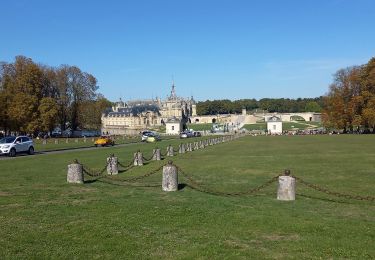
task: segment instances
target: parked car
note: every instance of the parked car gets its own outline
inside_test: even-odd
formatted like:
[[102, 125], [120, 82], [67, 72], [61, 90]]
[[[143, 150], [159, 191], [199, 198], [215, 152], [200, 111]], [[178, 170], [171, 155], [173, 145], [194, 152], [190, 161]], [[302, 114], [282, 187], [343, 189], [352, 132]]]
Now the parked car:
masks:
[[110, 136], [102, 136], [98, 138], [94, 143], [95, 147], [100, 146], [98, 145], [103, 146], [112, 145], [112, 147], [115, 143]]
[[201, 132], [195, 131], [193, 133], [194, 138], [195, 137], [201, 137]]
[[154, 132], [147, 130], [145, 132], [144, 130], [141, 134], [141, 140], [142, 142], [148, 140], [146, 139], [150, 136], [153, 136]]
[[151, 133], [150, 135], [149, 133], [145, 141], [149, 143], [153, 143], [154, 142], [159, 141], [161, 140], [160, 136], [156, 133]]
[[34, 145], [33, 140], [26, 136], [8, 136], [10, 137], [5, 137], [1, 139], [0, 140], [0, 155], [4, 155], [2, 154], [8, 155], [12, 157], [16, 156], [17, 153], [24, 153], [26, 152], [31, 155], [34, 154]]
[[194, 136], [193, 132], [186, 130], [180, 133], [180, 138], [189, 138]]

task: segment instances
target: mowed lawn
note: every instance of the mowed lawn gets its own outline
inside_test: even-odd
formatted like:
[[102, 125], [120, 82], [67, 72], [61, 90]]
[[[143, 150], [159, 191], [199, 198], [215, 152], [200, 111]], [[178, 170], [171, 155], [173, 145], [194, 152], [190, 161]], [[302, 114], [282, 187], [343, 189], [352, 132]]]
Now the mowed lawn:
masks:
[[[101, 181], [91, 181], [82, 185], [66, 184], [67, 165], [76, 158], [94, 170], [100, 170], [105, 164], [105, 159], [109, 153], [115, 153], [123, 163], [129, 162], [133, 152], [139, 149], [149, 158], [154, 144], [136, 144], [128, 146], [69, 153], [32, 156], [0, 161], [0, 258], [70, 258], [151, 259], [319, 259], [375, 259], [375, 202], [359, 201], [333, 197], [308, 189], [297, 183], [297, 200], [292, 202], [276, 201], [276, 183], [254, 195], [232, 197], [207, 194], [182, 185], [180, 191], [167, 193], [161, 191], [161, 172], [128, 186], [121, 180], [150, 172], [165, 164], [167, 160], [149, 163], [122, 173], [116, 177], [117, 185], [108, 184]], [[334, 191], [358, 195], [375, 196], [375, 135], [337, 135], [333, 136], [268, 136], [246, 137], [174, 157], [173, 161], [201, 185], [210, 189], [225, 192], [242, 191], [264, 183], [287, 168], [296, 176]], [[157, 143], [164, 150], [168, 143], [178, 146], [180, 139]], [[187, 180], [180, 175], [180, 184], [188, 184]]]

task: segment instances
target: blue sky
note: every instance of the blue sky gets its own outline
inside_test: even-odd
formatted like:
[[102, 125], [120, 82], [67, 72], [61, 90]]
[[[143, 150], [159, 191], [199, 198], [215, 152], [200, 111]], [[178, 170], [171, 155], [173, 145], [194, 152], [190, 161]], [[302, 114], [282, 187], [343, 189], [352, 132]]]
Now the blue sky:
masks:
[[12, 62], [16, 55], [24, 55], [40, 63], [56, 66], [63, 64], [75, 65], [97, 77], [101, 93], [114, 102], [120, 97], [124, 99], [149, 98], [157, 96], [164, 98], [169, 92], [173, 74], [178, 95], [187, 97], [193, 95], [196, 100], [278, 97], [316, 97], [325, 94], [335, 72], [341, 68], [365, 63], [375, 55], [375, 1], [371, 0], [271, 0], [193, 0], [73, 1], [53, 1], [1, 0], [0, 61]]

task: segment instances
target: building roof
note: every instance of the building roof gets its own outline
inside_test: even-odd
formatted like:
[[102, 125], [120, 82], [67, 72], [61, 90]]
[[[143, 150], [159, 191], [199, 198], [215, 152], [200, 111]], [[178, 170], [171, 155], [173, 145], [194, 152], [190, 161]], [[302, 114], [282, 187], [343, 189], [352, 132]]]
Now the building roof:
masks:
[[282, 122], [281, 118], [274, 115], [275, 116], [268, 117], [266, 121], [269, 122]]
[[181, 122], [180, 119], [179, 119], [176, 117], [170, 117], [172, 118], [168, 118], [166, 122], [167, 123], [180, 123]]

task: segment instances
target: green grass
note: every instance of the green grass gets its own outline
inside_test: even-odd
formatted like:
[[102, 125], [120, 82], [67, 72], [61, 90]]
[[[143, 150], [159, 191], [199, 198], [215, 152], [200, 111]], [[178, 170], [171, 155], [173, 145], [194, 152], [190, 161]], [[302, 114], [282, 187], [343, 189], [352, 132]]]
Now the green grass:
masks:
[[[283, 122], [283, 130], [290, 130], [297, 129], [302, 130], [310, 128], [320, 127], [322, 126], [321, 123], [315, 122]], [[255, 124], [248, 124], [244, 125], [244, 128], [250, 131], [253, 130], [266, 130], [267, 128], [267, 123], [257, 123]]]
[[209, 124], [190, 124], [186, 127], [188, 127], [188, 129], [192, 129], [196, 131], [201, 131], [208, 130], [208, 131], [212, 129], [212, 124], [208, 123]]
[[[94, 141], [99, 137], [91, 138], [91, 137], [86, 139], [86, 142], [84, 142], [84, 138], [51, 138], [46, 140], [47, 142], [48, 143], [44, 144], [42, 139], [33, 139], [36, 151], [41, 151], [60, 150], [72, 148], [91, 147], [95, 146], [94, 145]], [[140, 141], [140, 138], [141, 137], [137, 136], [133, 138], [125, 137], [127, 138], [120, 137], [116, 137], [115, 139], [115, 143], [118, 144], [122, 144]], [[59, 141], [56, 145], [55, 140]]]
[[250, 131], [255, 130], [266, 130], [267, 128], [267, 124], [265, 123], [258, 123], [254, 124], [245, 124], [243, 128], [244, 128]]
[[[336, 198], [307, 189], [297, 183], [297, 200], [293, 202], [282, 202], [275, 199], [276, 183], [254, 196], [226, 197], [202, 193], [187, 187], [177, 192], [164, 193], [160, 187], [117, 186], [94, 181], [83, 185], [66, 184], [67, 165], [75, 158], [96, 170], [102, 168], [109, 153], [115, 153], [122, 162], [129, 161], [133, 152], [139, 149], [149, 156], [155, 144], [135, 144], [129, 146], [33, 157], [29, 156], [0, 162], [0, 258], [59, 258], [164, 259], [286, 259], [375, 259], [375, 206], [374, 202], [358, 201]], [[374, 135], [340, 135], [336, 136], [272, 136], [245, 137], [229, 143], [221, 144], [174, 157], [173, 161], [204, 186], [219, 191], [242, 191], [261, 184], [288, 168], [296, 175], [306, 180], [339, 192], [374, 196], [375, 168]], [[122, 179], [141, 175], [155, 169], [166, 162], [162, 161], [135, 168], [116, 177]], [[161, 184], [161, 172], [136, 184]], [[160, 141], [157, 145], [163, 149], [171, 142], [175, 147], [181, 140]], [[188, 183], [180, 174], [180, 183]]]

